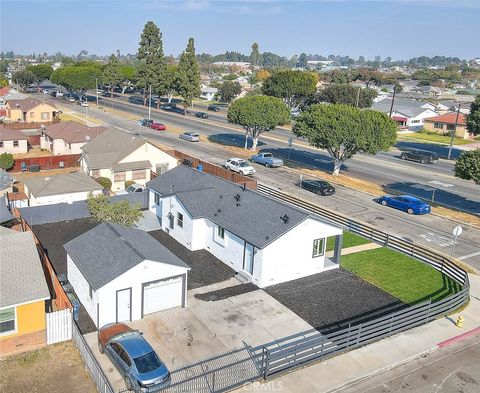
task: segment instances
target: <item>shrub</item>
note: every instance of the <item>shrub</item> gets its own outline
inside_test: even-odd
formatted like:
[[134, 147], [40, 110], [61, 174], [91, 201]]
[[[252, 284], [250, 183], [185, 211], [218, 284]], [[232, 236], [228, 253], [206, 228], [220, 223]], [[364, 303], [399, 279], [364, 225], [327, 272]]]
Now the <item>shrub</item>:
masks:
[[94, 180], [98, 182], [98, 183], [104, 187], [104, 189], [110, 190], [112, 186], [112, 183], [110, 179], [105, 177], [99, 177]]
[[125, 188], [126, 189], [131, 185], [136, 183], [132, 180], [127, 180], [127, 182], [126, 180], [124, 184]]
[[8, 153], [4, 153], [0, 155], [0, 168], [6, 170], [11, 169], [14, 165], [14, 159], [12, 154]]

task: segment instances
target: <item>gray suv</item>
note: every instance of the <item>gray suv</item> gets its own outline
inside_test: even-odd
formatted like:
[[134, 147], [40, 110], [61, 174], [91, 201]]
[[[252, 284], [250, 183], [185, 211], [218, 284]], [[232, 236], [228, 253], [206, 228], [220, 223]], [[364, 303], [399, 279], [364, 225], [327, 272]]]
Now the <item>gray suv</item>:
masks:
[[401, 159], [406, 160], [410, 160], [420, 162], [421, 164], [438, 162], [439, 158], [437, 153], [428, 151], [420, 150], [409, 150], [401, 153]]

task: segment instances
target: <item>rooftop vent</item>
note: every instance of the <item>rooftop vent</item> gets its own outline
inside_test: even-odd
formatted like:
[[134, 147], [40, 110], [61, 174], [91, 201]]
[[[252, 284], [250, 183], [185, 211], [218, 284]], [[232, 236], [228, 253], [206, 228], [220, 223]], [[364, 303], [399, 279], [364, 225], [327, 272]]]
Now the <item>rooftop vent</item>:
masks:
[[240, 194], [236, 194], [234, 197], [234, 199], [238, 202], [239, 202], [241, 198]]
[[246, 191], [246, 185], [245, 181], [242, 185], [242, 190], [245, 191]]
[[288, 223], [290, 219], [288, 215], [286, 214], [283, 216], [279, 218], [286, 224]]

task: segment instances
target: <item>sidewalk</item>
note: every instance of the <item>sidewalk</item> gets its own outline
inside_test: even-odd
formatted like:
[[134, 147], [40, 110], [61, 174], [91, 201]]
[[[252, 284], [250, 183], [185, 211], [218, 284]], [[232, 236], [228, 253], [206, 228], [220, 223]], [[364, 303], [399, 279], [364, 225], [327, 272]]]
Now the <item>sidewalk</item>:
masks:
[[[454, 323], [458, 314], [437, 320], [425, 325], [398, 334], [358, 349], [312, 365], [271, 380], [267, 383], [272, 384], [271, 389], [279, 389], [283, 392], [296, 392], [320, 393], [334, 392], [351, 383], [404, 363], [439, 348], [438, 344], [447, 345], [456, 341], [460, 335], [480, 326], [480, 276], [474, 275], [469, 275], [471, 285], [470, 302], [467, 308], [460, 313], [464, 319], [464, 327], [460, 329], [456, 327]], [[255, 388], [250, 385], [246, 385], [236, 391], [254, 391]], [[264, 386], [262, 391], [267, 391]]]

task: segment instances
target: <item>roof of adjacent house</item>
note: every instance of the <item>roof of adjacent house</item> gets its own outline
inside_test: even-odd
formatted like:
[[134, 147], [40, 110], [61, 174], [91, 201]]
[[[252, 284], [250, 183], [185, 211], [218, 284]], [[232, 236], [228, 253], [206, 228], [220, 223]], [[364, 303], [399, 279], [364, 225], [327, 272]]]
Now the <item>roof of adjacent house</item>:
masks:
[[110, 168], [115, 163], [121, 160], [148, 142], [140, 136], [133, 135], [113, 128], [110, 128], [103, 132], [90, 142], [82, 147], [87, 165], [89, 169], [97, 169]]
[[[408, 117], [415, 117], [429, 109], [425, 106], [430, 103], [426, 102], [404, 98], [396, 98], [394, 102], [393, 111], [396, 112], [401, 113]], [[392, 100], [393, 99], [389, 97], [374, 103], [372, 108], [388, 114], [389, 110], [390, 111]]]
[[0, 227], [0, 241], [1, 245], [0, 250], [0, 308], [29, 302], [37, 300], [48, 299], [50, 295], [32, 232], [18, 232], [13, 230]]
[[[452, 112], [443, 115], [432, 117], [431, 117], [424, 119], [424, 121], [431, 122], [442, 123], [451, 124], [455, 124], [457, 114], [456, 112]], [[466, 126], [466, 118], [464, 114], [463, 113], [459, 113], [457, 124], [458, 125]]]
[[38, 100], [30, 98], [25, 98], [27, 99], [12, 99], [7, 101], [7, 106], [8, 104], [11, 109], [13, 109], [17, 108], [22, 110], [23, 112], [27, 112], [42, 104], [45, 104], [50, 106], [55, 109], [57, 109], [57, 107], [52, 103]]
[[12, 186], [13, 179], [5, 170], [1, 169], [0, 170], [0, 191], [10, 187]]
[[28, 140], [27, 136], [20, 131], [21, 130], [16, 130], [8, 128], [0, 127], [0, 141], [24, 140]]
[[0, 97], [3, 97], [10, 93], [11, 88], [7, 86], [5, 87], [0, 88]]
[[40, 197], [73, 193], [78, 192], [87, 192], [100, 191], [104, 188], [98, 183], [83, 172], [77, 172], [75, 173], [69, 173], [52, 176], [37, 176], [25, 178], [23, 181], [27, 187], [29, 192], [36, 197]]
[[308, 212], [265, 196], [257, 192], [220, 178], [183, 165], [170, 170], [147, 183], [148, 187], [158, 192], [164, 196], [175, 195], [193, 218], [206, 218], [257, 247], [263, 248], [311, 216]]
[[0, 199], [0, 224], [6, 223], [12, 221], [14, 218], [7, 205], [7, 201], [5, 196], [1, 196]]
[[71, 121], [67, 121], [46, 126], [44, 133], [53, 139], [62, 139], [68, 143], [75, 143], [88, 142], [96, 137], [106, 130], [108, 128], [103, 126], [95, 127], [89, 127], [85, 125], [75, 122]]
[[189, 269], [186, 264], [146, 232], [138, 229], [129, 228], [111, 223], [103, 223], [63, 245], [65, 249], [86, 280], [95, 291], [114, 279], [146, 260], [173, 265]]

